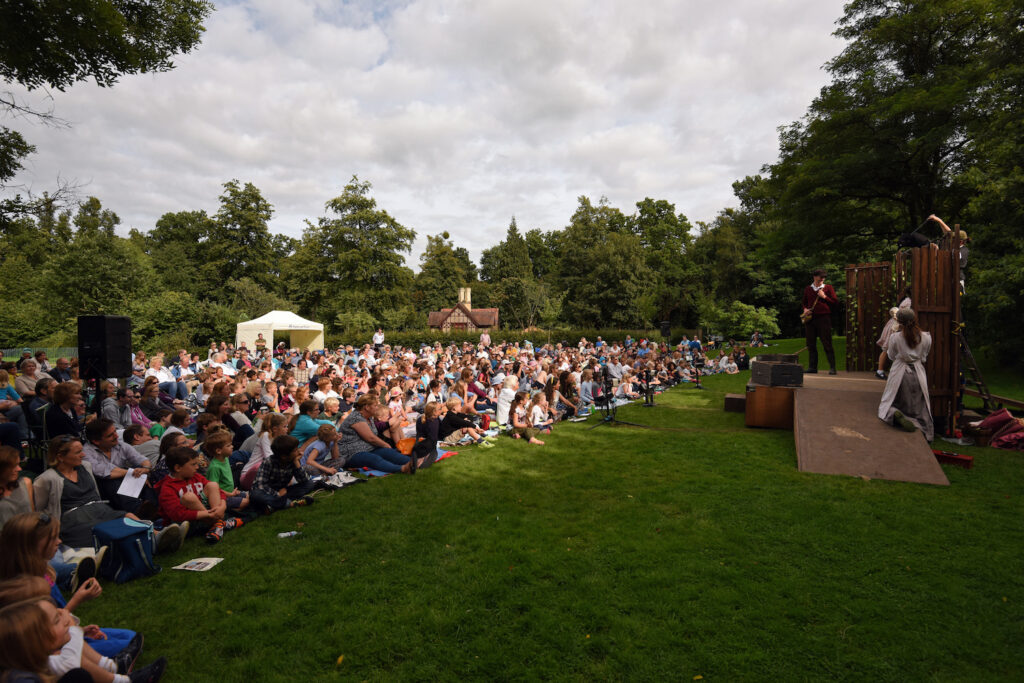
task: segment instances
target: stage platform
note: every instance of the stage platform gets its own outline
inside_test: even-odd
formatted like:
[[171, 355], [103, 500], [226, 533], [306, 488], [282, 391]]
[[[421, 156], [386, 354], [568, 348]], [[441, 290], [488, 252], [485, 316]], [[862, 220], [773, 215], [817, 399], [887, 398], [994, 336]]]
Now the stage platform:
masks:
[[877, 416], [877, 408], [886, 382], [867, 372], [843, 372], [835, 376], [824, 373], [804, 375], [804, 386], [795, 390], [794, 411], [794, 437], [800, 471], [828, 474], [836, 474], [939, 485], [950, 484], [921, 432], [908, 433], [885, 424]]

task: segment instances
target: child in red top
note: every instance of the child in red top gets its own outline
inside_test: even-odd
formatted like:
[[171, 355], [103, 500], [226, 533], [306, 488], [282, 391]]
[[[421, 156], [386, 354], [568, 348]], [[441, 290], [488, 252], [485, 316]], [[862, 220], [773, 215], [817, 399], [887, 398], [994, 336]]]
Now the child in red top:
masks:
[[206, 533], [206, 539], [210, 544], [220, 541], [225, 531], [242, 526], [243, 520], [233, 517], [226, 519], [226, 501], [217, 484], [209, 481], [198, 472], [197, 453], [188, 447], [174, 447], [166, 455], [164, 459], [170, 473], [159, 482], [159, 509], [165, 520], [173, 522], [187, 521], [196, 523], [197, 527], [209, 527]]

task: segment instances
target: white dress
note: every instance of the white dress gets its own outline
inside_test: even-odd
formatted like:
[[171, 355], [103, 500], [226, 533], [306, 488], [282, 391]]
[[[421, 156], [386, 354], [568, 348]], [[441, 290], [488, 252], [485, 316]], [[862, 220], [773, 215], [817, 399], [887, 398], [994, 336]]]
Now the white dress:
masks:
[[931, 334], [922, 331], [920, 343], [914, 348], [909, 347], [902, 333], [893, 334], [889, 337], [886, 349], [888, 357], [893, 361], [878, 410], [878, 417], [889, 424], [893, 424], [894, 413], [898, 410], [902, 413], [921, 430], [929, 442], [934, 439], [934, 428], [928, 392], [928, 386], [924, 365], [932, 344]]

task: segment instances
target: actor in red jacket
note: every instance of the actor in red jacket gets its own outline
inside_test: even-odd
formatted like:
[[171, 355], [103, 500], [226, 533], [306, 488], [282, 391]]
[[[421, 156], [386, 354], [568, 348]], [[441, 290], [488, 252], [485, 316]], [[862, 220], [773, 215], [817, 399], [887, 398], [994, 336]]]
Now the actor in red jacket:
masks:
[[805, 335], [809, 358], [807, 373], [817, 373], [818, 355], [816, 340], [820, 340], [830, 367], [829, 374], [836, 375], [836, 365], [832, 339], [831, 308], [839, 303], [832, 286], [824, 282], [827, 272], [819, 268], [812, 273], [813, 282], [804, 289], [802, 302], [804, 318], [809, 312], [811, 316], [805, 323]]

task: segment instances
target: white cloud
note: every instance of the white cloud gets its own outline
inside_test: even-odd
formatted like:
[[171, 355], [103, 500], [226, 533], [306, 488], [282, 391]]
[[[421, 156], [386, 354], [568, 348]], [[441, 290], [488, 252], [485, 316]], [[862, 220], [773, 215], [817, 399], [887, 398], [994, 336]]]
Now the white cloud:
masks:
[[435, 0], [333, 2], [329, 0], [251, 0], [220, 4], [208, 20], [203, 43], [170, 73], [129, 77], [110, 90], [83, 83], [53, 97], [57, 113], [75, 124], [68, 130], [10, 122], [39, 148], [17, 181], [42, 192], [59, 177], [78, 179], [131, 227], [148, 230], [165, 211], [216, 209], [222, 183], [233, 178], [254, 183], [275, 207], [273, 230], [298, 235], [306, 218], [315, 219], [354, 173], [373, 183], [377, 204], [420, 234], [410, 264], [415, 267], [426, 236], [446, 230], [475, 256], [501, 239], [513, 214], [522, 229], [564, 227], [581, 195], [604, 196], [627, 213], [645, 196], [668, 200], [693, 220], [708, 220], [733, 201], [731, 183], [777, 158], [777, 127], [799, 118], [828, 77], [819, 67], [842, 48], [829, 34], [842, 11], [842, 0], [786, 2], [675, 2]]

